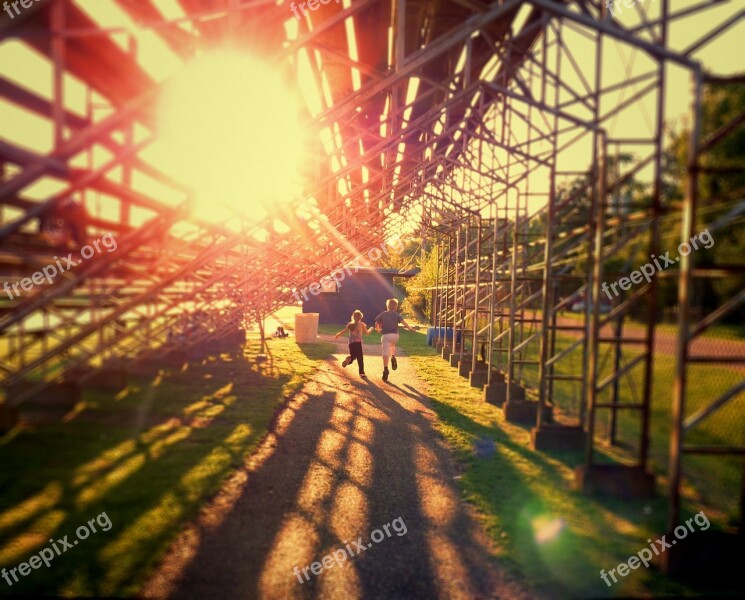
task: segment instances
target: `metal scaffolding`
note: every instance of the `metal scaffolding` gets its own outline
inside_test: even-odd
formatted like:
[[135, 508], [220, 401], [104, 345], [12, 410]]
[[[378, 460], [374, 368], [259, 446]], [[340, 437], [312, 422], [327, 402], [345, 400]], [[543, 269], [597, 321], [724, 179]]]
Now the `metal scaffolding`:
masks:
[[[98, 373], [224, 341], [235, 342], [256, 316], [293, 302], [292, 289], [299, 289], [401, 231], [424, 230], [439, 260], [431, 316], [441, 354], [511, 420], [534, 424], [533, 445], [537, 449], [567, 446], [584, 452], [577, 483], [589, 490], [607, 485], [609, 476], [639, 494], [652, 493], [655, 478], [650, 466], [650, 419], [653, 395], [659, 278], [653, 277], [606, 303], [602, 285], [631, 270], [631, 265], [609, 266], [620, 248], [630, 247], [654, 257], [665, 251], [660, 225], [678, 217], [684, 242], [704, 227], [723, 236], [743, 229], [742, 164], [714, 165], [706, 157], [745, 122], [745, 106], [716, 131], [703, 131], [702, 98], [706, 91], [745, 83], [745, 76], [699, 59], [700, 51], [743, 23], [740, 12], [719, 10], [725, 2], [633, 4], [633, 25], [622, 24], [601, 0], [355, 1], [346, 7], [333, 3], [297, 22], [297, 36], [286, 35], [287, 6], [254, 2], [178, 0], [186, 18], [167, 21], [152, 0], [114, 0], [119, 9], [185, 59], [227, 37], [270, 59], [292, 78], [306, 60], [322, 93], [320, 112], [310, 117], [315, 133], [331, 133], [332, 150], [319, 151], [303, 198], [260, 220], [237, 214], [219, 223], [195, 217], [190, 191], [143, 156], [157, 135], [153, 108], [161, 87], [140, 67], [141, 51], [127, 28], [102, 29], [72, 0], [43, 2], [0, 24], [0, 44], [19, 40], [50, 62], [53, 82], [51, 99], [0, 76], [0, 99], [49, 123], [55, 142], [46, 155], [26, 148], [12, 124], [0, 124], [0, 248], [3, 283], [16, 284], [52, 261], [57, 250], [44, 241], [34, 224], [73, 196], [94, 207], [88, 226], [93, 234], [115, 233], [117, 252], [97, 254], [48, 284], [0, 306], [0, 369], [7, 405], [17, 406], [56, 386], [87, 381]], [[732, 367], [745, 363], [745, 356], [697, 354], [693, 344], [705, 330], [745, 303], [745, 291], [734, 286], [727, 302], [706, 316], [695, 310], [699, 282], [743, 276], [742, 268], [731, 264], [696, 265], [697, 255], [688, 253], [671, 272], [678, 282], [677, 338], [669, 462], [669, 529], [679, 524], [686, 456], [743, 456], [745, 447], [687, 442], [701, 421], [743, 399], [745, 383], [719, 391], [711, 402], [694, 410], [687, 404], [690, 366], [701, 363]], [[686, 73], [692, 85], [685, 196], [675, 203], [665, 199], [665, 133], [671, 70]], [[65, 77], [73, 77], [87, 88], [86, 115], [70, 109], [65, 97]], [[706, 15], [713, 25], [693, 40], [670, 35], [682, 21]], [[158, 198], [141, 193], [133, 181], [145, 175], [168, 191]], [[39, 199], [30, 190], [43, 179], [64, 184], [55, 196]], [[641, 114], [646, 134], [618, 132], [617, 122]], [[608, 464], [606, 449], [623, 441], [626, 460]], [[643, 336], [624, 327], [630, 314], [645, 315]], [[619, 440], [619, 419], [634, 421], [633, 438]], [[635, 197], [631, 188], [639, 176], [649, 182], [651, 193]], [[563, 312], [577, 304], [584, 318], [569, 322]], [[722, 184], [702, 189], [702, 176], [717, 176]], [[606, 70], [610, 53], [619, 55], [619, 69]], [[119, 34], [129, 35], [127, 51], [112, 40]]]

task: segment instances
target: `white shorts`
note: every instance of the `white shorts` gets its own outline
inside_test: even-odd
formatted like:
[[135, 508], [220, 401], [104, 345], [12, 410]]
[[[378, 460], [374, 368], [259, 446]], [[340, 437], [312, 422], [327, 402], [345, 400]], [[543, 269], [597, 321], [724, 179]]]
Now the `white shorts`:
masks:
[[382, 352], [382, 356], [385, 357], [395, 354], [396, 345], [399, 339], [399, 333], [388, 333], [381, 336]]

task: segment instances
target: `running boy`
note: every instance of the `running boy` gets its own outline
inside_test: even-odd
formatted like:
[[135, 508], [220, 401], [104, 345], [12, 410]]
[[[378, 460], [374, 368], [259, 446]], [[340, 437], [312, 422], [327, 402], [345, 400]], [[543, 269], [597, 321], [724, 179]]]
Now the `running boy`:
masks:
[[359, 373], [362, 378], [367, 377], [364, 371], [364, 360], [362, 346], [362, 333], [369, 334], [373, 331], [372, 327], [368, 328], [366, 324], [362, 321], [363, 313], [359, 310], [355, 310], [349, 322], [344, 329], [343, 329], [334, 336], [337, 340], [342, 333], [349, 331], [349, 349], [350, 355], [343, 361], [342, 366], [345, 367], [355, 361], [356, 359], [358, 363]]
[[397, 299], [389, 299], [386, 303], [387, 310], [379, 314], [375, 319], [375, 327], [376, 331], [382, 332], [381, 341], [384, 367], [382, 379], [387, 382], [389, 371], [388, 369], [389, 359], [393, 370], [397, 370], [397, 364], [395, 356], [396, 345], [399, 339], [398, 328], [398, 324], [402, 323], [407, 330], [411, 331], [415, 330], [397, 313], [398, 303]]

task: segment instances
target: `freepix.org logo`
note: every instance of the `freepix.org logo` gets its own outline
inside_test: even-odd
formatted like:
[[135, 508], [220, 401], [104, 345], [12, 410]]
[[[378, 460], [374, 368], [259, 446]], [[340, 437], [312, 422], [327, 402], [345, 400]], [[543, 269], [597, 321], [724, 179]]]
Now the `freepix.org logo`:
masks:
[[[330, 3], [332, 0], [307, 0], [307, 5], [308, 9], [314, 11], [318, 9], [321, 4], [325, 5]], [[295, 2], [290, 2], [290, 9], [297, 19], [299, 20], [302, 18], [298, 12], [298, 7]], [[308, 13], [305, 8], [306, 6], [306, 2], [300, 2], [299, 5], [300, 10], [305, 17]], [[335, 3], [340, 4], [340, 0], [335, 0]]]
[[37, 553], [31, 556], [28, 560], [10, 569], [3, 568], [0, 572], [0, 576], [4, 579], [8, 586], [12, 586], [20, 581], [17, 572], [22, 577], [29, 575], [33, 570], [38, 569], [43, 565], [50, 567], [52, 560], [78, 545], [80, 541], [87, 539], [93, 533], [98, 532], [96, 525], [105, 533], [112, 528], [112, 522], [105, 511], [98, 515], [76, 529], [75, 534], [77, 539], [68, 540], [69, 535], [65, 535], [57, 540], [49, 539], [51, 546], [44, 547]]
[[300, 294], [306, 302], [309, 300], [307, 292], [314, 296], [319, 295], [322, 291], [329, 290], [335, 291], [341, 286], [341, 282], [347, 277], [350, 277], [364, 267], [370, 266], [379, 260], [384, 256], [388, 256], [391, 250], [398, 251], [403, 247], [404, 243], [400, 238], [396, 238], [389, 242], [384, 242], [378, 247], [373, 247], [367, 254], [367, 260], [363, 255], [358, 256], [350, 262], [335, 270], [328, 275], [323, 277], [318, 281], [311, 284], [307, 287], [299, 288], [292, 288], [292, 292], [298, 303], [302, 302]]
[[[606, 281], [601, 284], [602, 291], [607, 295], [609, 300], [612, 300], [611, 290], [617, 298], [620, 292], [617, 288], [618, 285], [624, 291], [629, 290], [632, 284], [640, 284], [645, 278], [648, 284], [656, 272], [661, 271], [675, 264], [680, 261], [680, 256], [688, 256], [692, 251], [692, 249], [699, 250], [698, 242], [700, 241], [704, 249], [710, 249], [714, 244], [714, 240], [708, 229], [694, 236], [687, 242], [682, 242], [678, 247], [679, 256], [674, 258], [670, 258], [670, 251], [658, 257], [653, 254], [650, 257], [654, 264], [650, 263], [646, 263], [638, 269], [631, 272], [628, 277], [622, 277], [609, 285]], [[659, 263], [661, 259], [664, 264]]]
[[[6, 0], [3, 4], [3, 9], [13, 20], [16, 16], [21, 14], [21, 11], [18, 7], [19, 3], [23, 9], [27, 9], [32, 6], [34, 2], [39, 2], [42, 0], [14, 0], [9, 2]], [[10, 11], [12, 7], [13, 11]]]
[[[373, 543], [377, 544], [392, 536], [391, 529], [400, 537], [406, 534], [408, 530], [401, 516], [377, 529], [373, 530], [370, 535], [371, 542], [364, 544], [362, 536], [352, 543], [354, 548], [344, 540], [345, 548], [339, 548], [315, 562], [301, 569], [297, 566], [294, 567], [293, 572], [301, 584], [310, 581], [309, 569], [313, 575], [320, 575], [324, 569], [328, 570], [335, 566], [342, 568], [347, 558], [347, 554], [351, 558], [373, 547]], [[302, 575], [306, 576], [304, 582]]]
[[74, 268], [90, 258], [96, 253], [102, 253], [101, 243], [108, 253], [115, 251], [118, 246], [113, 234], [106, 233], [99, 239], [92, 241], [90, 245], [83, 246], [79, 252], [81, 258], [75, 259], [73, 252], [62, 258], [54, 257], [55, 263], [48, 264], [30, 276], [14, 283], [4, 282], [3, 289], [11, 300], [22, 295], [19, 286], [23, 292], [28, 292], [36, 285], [41, 285], [46, 280], [50, 285], [58, 275]]

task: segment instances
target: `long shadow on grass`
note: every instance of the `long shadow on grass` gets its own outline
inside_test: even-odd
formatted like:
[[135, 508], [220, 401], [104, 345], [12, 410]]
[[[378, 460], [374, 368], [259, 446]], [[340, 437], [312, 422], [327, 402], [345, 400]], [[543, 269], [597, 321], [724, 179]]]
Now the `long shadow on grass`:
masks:
[[[643, 502], [628, 503], [608, 498], [594, 506], [588, 501], [579, 499], [557, 467], [544, 456], [515, 441], [501, 428], [481, 425], [451, 405], [423, 395], [412, 388], [409, 395], [431, 403], [444, 423], [473, 441], [493, 440], [494, 444], [493, 454], [461, 450], [457, 455], [468, 467], [460, 482], [466, 496], [495, 518], [491, 535], [507, 546], [515, 570], [530, 579], [547, 595], [557, 597], [596, 596], [608, 595], [609, 591], [598, 578], [599, 569], [615, 565], [594, 565], [607, 543], [601, 536], [575, 531], [566, 525], [573, 511], [590, 509], [596, 516], [596, 522], [603, 523], [603, 507], [630, 521], [639, 521]], [[607, 539], [633, 546], [639, 538], [638, 534], [609, 531]], [[567, 514], [556, 506], [566, 507]]]
[[[51, 534], [27, 544], [7, 561], [13, 567], [47, 545], [46, 537], [75, 539], [75, 529], [105, 511], [112, 524], [110, 531], [98, 531], [53, 561], [50, 567], [36, 570], [6, 591], [16, 594], [49, 594], [122, 595], [135, 593], [149, 567], [167, 547], [182, 522], [194, 517], [203, 498], [217, 491], [224, 476], [243, 461], [244, 452], [261, 437], [274, 412], [281, 387], [289, 380], [285, 377], [268, 381], [273, 390], [260, 402], [251, 403], [250, 390], [267, 383], [255, 367], [246, 363], [244, 356], [224, 356], [214, 362], [196, 366], [130, 396], [102, 412], [105, 427], [96, 426], [91, 418], [23, 433], [0, 449], [0, 454], [12, 453], [15, 460], [2, 460], [15, 468], [3, 469], [3, 508], [22, 508], [18, 515], [11, 515], [2, 531], [3, 538], [21, 542], [40, 529]], [[111, 427], [111, 411], [120, 411], [120, 425]], [[33, 502], [46, 489], [48, 502]], [[149, 406], [144, 422], [140, 409]]]
[[[429, 556], [424, 557], [428, 545], [416, 543], [417, 554], [406, 559], [419, 572], [429, 563], [431, 571], [438, 570], [442, 573], [442, 565], [437, 565], [439, 556], [453, 551], [458, 558], [450, 565], [452, 579], [469, 581], [478, 597], [486, 597], [494, 591], [489, 566], [485, 559], [484, 547], [473, 542], [479, 537], [473, 529], [473, 524], [462, 505], [454, 501], [458, 496], [457, 488], [452, 482], [455, 475], [449, 451], [443, 442], [423, 442], [418, 433], [431, 430], [431, 422], [418, 411], [413, 412], [403, 409], [399, 403], [386, 392], [388, 387], [402, 389], [388, 381], [375, 390], [375, 402], [392, 420], [417, 434], [412, 443], [404, 439], [396, 428], [386, 427], [382, 421], [376, 431], [376, 455], [383, 455], [386, 448], [393, 462], [376, 461], [375, 484], [381, 486], [406, 485], [411, 499], [401, 508], [406, 511], [410, 530], [416, 530], [429, 541]], [[448, 505], [447, 517], [440, 522], [431, 514], [432, 507], [425, 511], [423, 506], [434, 496], [442, 496], [442, 501]], [[418, 566], [414, 566], [425, 558], [428, 562]], [[425, 409], [431, 409], [425, 402], [420, 402]], [[419, 597], [436, 597], [423, 594]], [[421, 444], [427, 451], [422, 452]], [[395, 487], [391, 493], [398, 492]]]

